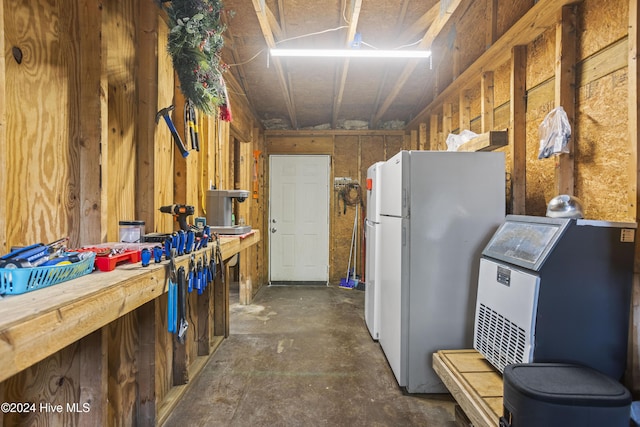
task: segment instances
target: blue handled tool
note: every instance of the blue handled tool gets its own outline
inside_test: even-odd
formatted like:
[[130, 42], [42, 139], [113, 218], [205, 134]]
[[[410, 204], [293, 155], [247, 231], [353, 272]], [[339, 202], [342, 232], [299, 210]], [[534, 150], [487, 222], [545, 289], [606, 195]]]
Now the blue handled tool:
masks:
[[198, 264], [197, 273], [199, 286], [198, 295], [201, 295], [206, 287], [206, 282], [204, 276], [204, 270], [202, 262], [202, 260], [199, 260]]
[[162, 258], [163, 250], [164, 249], [160, 246], [155, 246], [153, 249], [154, 262], [156, 263], [160, 263]]
[[168, 260], [171, 258], [171, 252], [173, 239], [172, 237], [168, 237], [165, 239], [164, 248], [165, 259]]
[[[171, 248], [176, 250], [177, 251], [179, 251], [179, 238], [177, 233], [174, 233], [172, 236], [172, 244]], [[178, 254], [180, 253], [176, 252], [176, 255], [180, 255]]]
[[147, 248], [143, 248], [141, 251], [141, 261], [142, 267], [148, 267], [151, 259], [151, 251]]
[[210, 225], [205, 225], [203, 229], [202, 241], [203, 239], [202, 247], [206, 248], [208, 246], [208, 242], [211, 235]]
[[186, 234], [185, 253], [189, 254], [190, 253], [194, 250], [195, 237], [195, 233], [192, 229], [186, 232]]
[[191, 256], [189, 264], [188, 286], [188, 291], [190, 294], [193, 290], [196, 284], [195, 283], [195, 257], [196, 256], [192, 255]]
[[174, 333], [177, 331], [176, 325], [177, 323], [177, 276], [174, 259], [175, 255], [175, 250], [171, 250], [170, 259], [169, 261], [168, 288], [167, 322], [168, 326], [167, 328], [169, 332]]
[[184, 344], [185, 340], [186, 332], [188, 327], [188, 323], [186, 319], [186, 284], [185, 269], [181, 266], [178, 270], [177, 276], [178, 278], [177, 292], [178, 310], [178, 331], [177, 335], [179, 343]]
[[177, 234], [178, 239], [177, 246], [177, 251], [179, 256], [183, 255], [184, 253], [185, 245], [186, 241], [185, 234], [183, 230], [178, 230], [176, 234]]
[[182, 141], [170, 117], [170, 113], [175, 107], [173, 104], [168, 107], [164, 108], [157, 112], [155, 120], [157, 125], [159, 121], [160, 117], [163, 117], [174, 139], [176, 145], [182, 156], [182, 157], [186, 158], [189, 154]]
[[19, 268], [36, 266], [48, 260], [50, 255], [57, 251], [61, 251], [64, 247], [64, 243], [69, 239], [65, 237], [54, 242], [47, 244], [38, 243], [14, 250], [7, 254], [0, 257], [0, 268]]

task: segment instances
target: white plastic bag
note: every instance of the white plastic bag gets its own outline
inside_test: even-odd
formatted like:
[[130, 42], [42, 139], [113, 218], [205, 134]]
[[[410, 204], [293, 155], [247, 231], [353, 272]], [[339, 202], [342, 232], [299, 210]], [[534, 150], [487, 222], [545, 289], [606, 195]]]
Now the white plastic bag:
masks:
[[563, 153], [569, 153], [569, 141], [571, 134], [571, 130], [569, 121], [567, 115], [562, 106], [558, 106], [549, 112], [539, 127], [540, 150], [539, 150], [538, 159], [546, 158]]
[[471, 131], [467, 130], [462, 130], [459, 135], [453, 134], [449, 134], [446, 139], [447, 151], [455, 151], [463, 144], [478, 136], [477, 134]]

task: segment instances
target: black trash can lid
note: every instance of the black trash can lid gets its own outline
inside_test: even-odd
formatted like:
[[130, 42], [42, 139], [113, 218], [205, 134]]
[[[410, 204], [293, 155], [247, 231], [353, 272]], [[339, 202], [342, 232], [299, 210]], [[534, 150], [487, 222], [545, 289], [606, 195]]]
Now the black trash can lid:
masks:
[[630, 392], [619, 382], [598, 371], [591, 368], [577, 365], [556, 363], [531, 363], [527, 364], [515, 364], [506, 366], [503, 373], [504, 387], [508, 384], [524, 395], [542, 401], [582, 406], [616, 407], [630, 405], [632, 398]]

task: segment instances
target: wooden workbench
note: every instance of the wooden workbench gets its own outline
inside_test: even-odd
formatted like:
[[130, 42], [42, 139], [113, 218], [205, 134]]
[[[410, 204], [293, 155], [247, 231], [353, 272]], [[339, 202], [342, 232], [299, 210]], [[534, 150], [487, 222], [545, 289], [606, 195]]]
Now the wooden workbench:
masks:
[[474, 427], [498, 427], [499, 419], [503, 412], [503, 384], [502, 377], [498, 371], [484, 359], [482, 355], [475, 350], [441, 350], [433, 355], [433, 368], [460, 406]]
[[[155, 265], [152, 261], [148, 267], [142, 267], [140, 263], [119, 266], [112, 272], [95, 271], [86, 276], [20, 295], [4, 297], [0, 302], [0, 390], [3, 402], [44, 402], [54, 405], [61, 404], [63, 411], [56, 425], [158, 425], [166, 416], [181, 393], [180, 385], [187, 383], [199, 370], [211, 353], [229, 332], [229, 282], [221, 280], [220, 274], [201, 296], [194, 292], [188, 295], [188, 318], [187, 345], [177, 345], [174, 336], [167, 331], [167, 260]], [[224, 261], [260, 241], [260, 232], [256, 231], [241, 237], [220, 237], [220, 248]], [[4, 413], [4, 425], [11, 425], [16, 419], [34, 425], [36, 418], [6, 418], [16, 414]], [[52, 414], [37, 406], [29, 417], [44, 417], [51, 423]], [[212, 244], [192, 254], [196, 259], [212, 253]], [[188, 266], [191, 255], [176, 257], [176, 267]], [[77, 405], [66, 408], [68, 403]], [[83, 407], [91, 410], [82, 412]]]

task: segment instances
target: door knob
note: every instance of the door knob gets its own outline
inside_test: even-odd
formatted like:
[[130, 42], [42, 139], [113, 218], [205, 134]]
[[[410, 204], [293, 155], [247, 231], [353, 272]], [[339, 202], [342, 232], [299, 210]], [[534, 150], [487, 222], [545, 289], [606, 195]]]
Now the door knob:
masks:
[[274, 227], [272, 229], [271, 227], [271, 232], [274, 233], [278, 230]]

